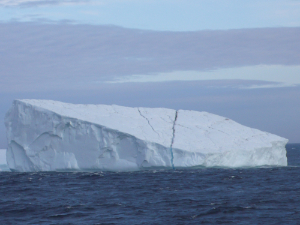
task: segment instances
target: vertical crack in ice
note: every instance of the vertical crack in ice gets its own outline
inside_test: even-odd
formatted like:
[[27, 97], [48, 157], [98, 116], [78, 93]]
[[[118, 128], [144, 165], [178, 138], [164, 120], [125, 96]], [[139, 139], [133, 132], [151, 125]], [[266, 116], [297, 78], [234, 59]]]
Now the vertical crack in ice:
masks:
[[158, 132], [156, 132], [150, 123], [150, 120], [149, 122], [148, 118], [145, 117], [141, 112], [139, 108], [138, 109], [139, 113], [142, 117], [146, 119], [149, 125], [155, 133], [157, 133], [158, 136], [160, 136]]
[[176, 110], [175, 117], [173, 124], [173, 128], [172, 126], [173, 133], [171, 141], [170, 149], [171, 157], [171, 164], [173, 169], [175, 169], [174, 164], [174, 159], [173, 150], [173, 146], [175, 135], [175, 127], [178, 115], [178, 110]]

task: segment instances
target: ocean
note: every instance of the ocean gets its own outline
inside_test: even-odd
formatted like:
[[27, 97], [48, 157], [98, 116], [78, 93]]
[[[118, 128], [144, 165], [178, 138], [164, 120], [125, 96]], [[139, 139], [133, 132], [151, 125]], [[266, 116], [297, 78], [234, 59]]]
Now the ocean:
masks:
[[300, 144], [289, 144], [287, 147], [288, 167], [241, 168], [237, 169], [211, 168], [164, 170], [148, 170], [137, 172], [42, 172], [34, 173], [0, 172], [0, 224], [138, 224], [265, 224], [300, 224]]

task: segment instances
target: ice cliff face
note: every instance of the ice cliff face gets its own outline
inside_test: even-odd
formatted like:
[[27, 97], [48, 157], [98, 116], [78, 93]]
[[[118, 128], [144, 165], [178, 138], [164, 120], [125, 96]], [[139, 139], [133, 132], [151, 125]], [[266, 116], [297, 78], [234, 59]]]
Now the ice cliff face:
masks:
[[9, 169], [7, 165], [6, 158], [6, 149], [0, 149], [0, 171], [8, 171]]
[[15, 100], [5, 119], [8, 140], [7, 161], [9, 168], [16, 171], [43, 171], [66, 170], [108, 170], [127, 171], [155, 167], [174, 168], [199, 166], [246, 167], [269, 165], [274, 166], [286, 166], [287, 162], [285, 146], [288, 140], [265, 132], [243, 126], [229, 119], [205, 112], [166, 109], [160, 108], [132, 108], [113, 105], [78, 105], [46, 100]]

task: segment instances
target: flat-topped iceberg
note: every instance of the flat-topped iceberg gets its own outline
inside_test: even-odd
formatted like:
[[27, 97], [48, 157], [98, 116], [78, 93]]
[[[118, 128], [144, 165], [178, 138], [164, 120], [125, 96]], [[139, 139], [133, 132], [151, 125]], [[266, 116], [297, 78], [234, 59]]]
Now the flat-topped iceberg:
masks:
[[278, 136], [243, 126], [227, 118], [204, 112], [158, 108], [133, 108], [114, 105], [77, 105], [48, 100], [15, 100], [12, 106], [6, 115], [5, 122], [8, 140], [7, 161], [9, 168], [14, 171], [45, 171], [68, 170], [102, 170], [123, 171], [138, 170], [148, 168], [177, 168], [203, 166], [208, 167], [244, 167], [267, 166], [287, 166], [287, 161], [285, 145], [289, 141]]

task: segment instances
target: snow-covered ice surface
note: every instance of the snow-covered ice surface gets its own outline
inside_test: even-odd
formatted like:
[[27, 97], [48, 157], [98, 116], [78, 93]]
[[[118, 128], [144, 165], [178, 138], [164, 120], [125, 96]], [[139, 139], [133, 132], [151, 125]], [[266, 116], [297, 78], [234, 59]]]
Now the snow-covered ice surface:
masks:
[[226, 167], [280, 166], [287, 166], [286, 150], [285, 146], [288, 140], [278, 136], [243, 126], [229, 119], [205, 112], [166, 109], [162, 108], [133, 108], [114, 105], [77, 105], [48, 100], [15, 100], [11, 108], [6, 115], [5, 122], [8, 140], [7, 162], [10, 169], [16, 171], [44, 171], [67, 170], [102, 170], [123, 171], [138, 170], [146, 168], [173, 168], [202, 166], [211, 167], [217, 166]]
[[6, 149], [0, 149], [0, 171], [9, 171], [9, 169], [7, 165], [6, 158]]

